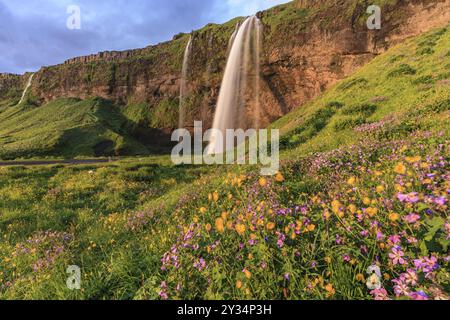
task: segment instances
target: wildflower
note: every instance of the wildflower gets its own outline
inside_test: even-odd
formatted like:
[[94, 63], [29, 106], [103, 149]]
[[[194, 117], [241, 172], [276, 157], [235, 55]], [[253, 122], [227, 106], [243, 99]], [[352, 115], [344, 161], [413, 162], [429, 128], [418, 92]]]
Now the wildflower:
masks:
[[266, 228], [269, 230], [273, 230], [275, 227], [276, 226], [275, 223], [271, 222], [269, 222], [268, 224], [267, 222]]
[[419, 202], [420, 198], [419, 200], [418, 194], [417, 192], [413, 192], [408, 194], [399, 193], [398, 192], [397, 197], [400, 202], [405, 202], [413, 204]]
[[208, 210], [204, 207], [201, 207], [199, 210], [200, 213], [205, 214], [207, 211]]
[[420, 300], [429, 300], [428, 296], [422, 291], [417, 291], [419, 292], [414, 292], [409, 294], [409, 296], [411, 299], [419, 301]]
[[370, 217], [374, 217], [378, 212], [378, 209], [377, 208], [369, 207], [365, 210], [366, 212]]
[[400, 215], [396, 213], [390, 213], [388, 217], [390, 221], [395, 222], [399, 220], [400, 219]]
[[237, 280], [236, 284], [236, 288], [239, 289], [241, 289], [243, 285], [241, 281], [239, 280]]
[[364, 282], [365, 280], [365, 278], [363, 274], [360, 273], [356, 275], [355, 279], [360, 282]]
[[275, 180], [278, 182], [280, 182], [280, 183], [285, 181], [285, 179], [283, 175], [279, 172], [276, 174]]
[[327, 264], [331, 264], [332, 261], [331, 257], [325, 257], [324, 260]]
[[218, 192], [214, 192], [212, 196], [214, 202], [218, 202], [219, 198], [219, 196]]
[[243, 272], [246, 278], [249, 279], [253, 276], [252, 275], [250, 271], [246, 269], [244, 269]]
[[397, 247], [392, 248], [392, 253], [389, 254], [389, 256], [392, 261], [393, 265], [398, 265], [396, 264], [403, 265], [406, 263], [406, 262], [404, 258], [403, 258], [405, 254], [404, 253], [399, 246], [395, 246]]
[[205, 228], [207, 232], [210, 232], [212, 228], [211, 223], [210, 225], [209, 223], [205, 225]]
[[410, 292], [410, 290], [407, 284], [401, 279], [395, 279], [392, 281], [395, 285], [394, 286], [394, 293], [395, 293], [397, 297], [404, 296], [408, 296]]
[[349, 185], [354, 186], [356, 183], [357, 179], [355, 177], [351, 177], [347, 182]]
[[384, 186], [380, 185], [376, 187], [376, 191], [379, 193], [385, 192], [383, 191], [385, 190]]
[[406, 157], [405, 159], [408, 163], [412, 164], [420, 162], [422, 158], [420, 156], [417, 156], [413, 157]]
[[404, 279], [405, 283], [412, 286], [416, 286], [418, 282], [418, 276], [416, 272], [412, 269], [408, 269], [406, 273], [402, 274], [402, 278]]
[[332, 284], [327, 284], [325, 287], [326, 292], [327, 290], [327, 296], [328, 298], [334, 296], [336, 292]]
[[309, 232], [313, 232], [315, 230], [316, 226], [313, 224], [309, 224], [307, 227], [307, 231]]
[[236, 226], [236, 230], [239, 235], [243, 235], [244, 234], [246, 230], [246, 226], [242, 224], [237, 224]]
[[262, 177], [259, 179], [259, 184], [261, 187], [265, 187], [267, 185], [267, 181], [266, 178]]
[[383, 288], [379, 288], [371, 291], [370, 294], [373, 295], [375, 300], [389, 300], [387, 291]]
[[217, 218], [215, 222], [215, 227], [217, 232], [222, 233], [224, 232], [224, 220], [221, 218]]
[[410, 214], [403, 218], [404, 221], [410, 224], [413, 224], [420, 220], [420, 216], [416, 214]]
[[401, 162], [399, 162], [395, 167], [394, 169], [395, 173], [403, 175], [406, 174], [407, 169], [405, 165]]

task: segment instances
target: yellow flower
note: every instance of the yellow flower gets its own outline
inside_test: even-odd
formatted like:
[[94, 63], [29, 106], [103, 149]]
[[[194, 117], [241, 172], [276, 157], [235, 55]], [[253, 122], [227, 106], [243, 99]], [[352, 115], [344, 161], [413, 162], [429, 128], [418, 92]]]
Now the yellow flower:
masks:
[[396, 213], [390, 213], [388, 217], [390, 221], [395, 222], [399, 220], [400, 219], [400, 215]]
[[241, 281], [239, 279], [236, 283], [236, 287], [237, 289], [241, 289], [243, 285]]
[[310, 232], [313, 232], [316, 228], [317, 227], [313, 224], [311, 224], [307, 226], [307, 230]]
[[232, 221], [227, 221], [227, 225], [226, 223], [227, 227], [227, 229], [232, 230], [233, 229], [233, 225]]
[[266, 226], [268, 230], [273, 230], [275, 227], [276, 226], [275, 223], [271, 222], [267, 223], [267, 226]]
[[370, 205], [371, 203], [371, 199], [367, 197], [366, 196], [363, 200], [364, 205]]
[[361, 282], [365, 282], [365, 278], [363, 274], [357, 274], [356, 276], [356, 280]]
[[245, 225], [241, 224], [237, 224], [236, 227], [236, 232], [241, 235], [243, 235], [245, 233], [246, 229]]
[[210, 232], [212, 228], [211, 223], [210, 225], [209, 223], [205, 225], [205, 228], [207, 232]]
[[278, 182], [280, 182], [280, 183], [285, 181], [285, 179], [283, 175], [279, 172], [276, 174], [275, 180]]
[[224, 221], [226, 221], [228, 217], [228, 212], [222, 212], [221, 216]]
[[380, 185], [376, 187], [376, 191], [379, 193], [381, 193], [385, 190], [384, 186]]
[[331, 297], [335, 295], [335, 290], [332, 284], [327, 284], [325, 287], [325, 289], [327, 292], [328, 297]]
[[219, 196], [218, 192], [214, 192], [213, 195], [213, 201], [216, 202], [219, 200]]
[[401, 162], [400, 162], [395, 166], [394, 170], [397, 174], [401, 174], [402, 175], [406, 174], [407, 170], [406, 166]]
[[378, 209], [376, 208], [370, 207], [366, 209], [367, 214], [371, 217], [375, 216], [378, 212]]
[[350, 213], [355, 214], [357, 210], [356, 206], [353, 204], [352, 204], [348, 206], [348, 209]]
[[406, 157], [405, 159], [408, 163], [412, 164], [420, 162], [422, 158], [420, 156], [417, 156], [413, 157]]
[[355, 185], [357, 180], [356, 179], [355, 177], [351, 177], [347, 182], [349, 185], [353, 186]]
[[390, 278], [391, 278], [389, 274], [385, 273], [383, 276], [386, 281], [390, 280]]
[[194, 224], [195, 223], [198, 223], [199, 220], [198, 217], [195, 216], [193, 219]]
[[263, 177], [262, 176], [259, 180], [259, 184], [261, 187], [265, 187], [267, 184], [267, 180]]
[[251, 272], [246, 269], [245, 268], [244, 273], [246, 278], [249, 279], [253, 276], [252, 275]]
[[332, 209], [335, 214], [339, 213], [341, 208], [341, 204], [338, 200], [334, 200], [333, 202], [332, 200], [331, 206], [332, 204]]
[[204, 207], [203, 207], [199, 209], [199, 212], [203, 214], [207, 212], [207, 209]]

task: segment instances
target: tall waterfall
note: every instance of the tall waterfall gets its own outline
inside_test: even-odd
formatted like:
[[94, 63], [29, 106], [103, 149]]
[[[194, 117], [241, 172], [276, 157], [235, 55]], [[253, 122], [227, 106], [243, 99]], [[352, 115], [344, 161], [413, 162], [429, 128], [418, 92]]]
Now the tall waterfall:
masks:
[[184, 53], [183, 64], [182, 69], [180, 89], [179, 104], [179, 128], [185, 128], [186, 116], [186, 106], [185, 102], [187, 93], [187, 80], [189, 72], [189, 66], [190, 58], [192, 50], [192, 37], [190, 37]]
[[[259, 19], [255, 16], [251, 16], [245, 20], [239, 28], [232, 45], [229, 55], [219, 95], [213, 126], [213, 131], [210, 137], [210, 143], [207, 150], [207, 154], [220, 154], [226, 151], [225, 135], [227, 129], [246, 129], [250, 128], [259, 129], [260, 107], [259, 99], [260, 65], [261, 35], [262, 25]], [[221, 132], [223, 141], [220, 141], [221, 136], [217, 134], [217, 130]]]
[[32, 83], [32, 80], [34, 76], [34, 73], [32, 73], [29, 78], [27, 82], [26, 86], [23, 92], [20, 100], [18, 104], [18, 105], [22, 103], [28, 90]]

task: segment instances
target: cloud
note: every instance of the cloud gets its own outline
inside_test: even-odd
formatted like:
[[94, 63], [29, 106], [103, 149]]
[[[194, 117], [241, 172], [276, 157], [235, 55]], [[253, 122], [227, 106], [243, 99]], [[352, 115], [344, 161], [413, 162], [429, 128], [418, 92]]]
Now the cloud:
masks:
[[[195, 30], [211, 22], [222, 23], [236, 16], [248, 15], [288, 0], [150, 0], [146, 1], [132, 0], [43, 0], [39, 1], [31, 0], [14, 1], [0, 0], [0, 72], [20, 73], [37, 70], [42, 66], [60, 63], [69, 58], [109, 50], [122, 50], [142, 47], [171, 39], [174, 34]], [[69, 30], [66, 26], [68, 5], [78, 5], [81, 10], [82, 30]]]

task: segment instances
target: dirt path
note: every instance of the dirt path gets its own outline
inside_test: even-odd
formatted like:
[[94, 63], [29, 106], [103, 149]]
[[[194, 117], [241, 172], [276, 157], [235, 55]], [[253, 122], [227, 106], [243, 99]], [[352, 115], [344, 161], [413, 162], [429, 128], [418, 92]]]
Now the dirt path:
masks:
[[87, 164], [92, 164], [107, 163], [117, 161], [117, 159], [82, 159], [78, 160], [74, 159], [72, 160], [60, 160], [38, 161], [9, 161], [1, 162], [0, 160], [0, 167], [3, 166], [41, 166], [45, 165], [64, 164], [74, 165]]

